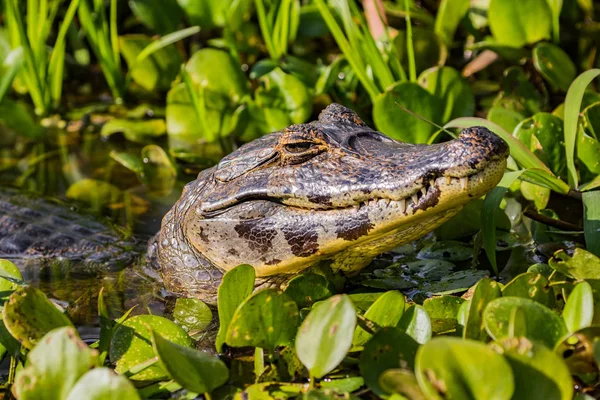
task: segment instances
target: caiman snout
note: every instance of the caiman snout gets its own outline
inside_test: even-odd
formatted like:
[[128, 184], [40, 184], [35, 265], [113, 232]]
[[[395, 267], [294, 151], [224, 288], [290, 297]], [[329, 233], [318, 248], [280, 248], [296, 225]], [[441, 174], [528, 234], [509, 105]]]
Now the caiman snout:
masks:
[[467, 128], [462, 131], [458, 139], [471, 152], [473, 156], [478, 156], [485, 158], [497, 159], [502, 158], [506, 158], [509, 152], [508, 144], [502, 139], [483, 126], [477, 126], [475, 127]]

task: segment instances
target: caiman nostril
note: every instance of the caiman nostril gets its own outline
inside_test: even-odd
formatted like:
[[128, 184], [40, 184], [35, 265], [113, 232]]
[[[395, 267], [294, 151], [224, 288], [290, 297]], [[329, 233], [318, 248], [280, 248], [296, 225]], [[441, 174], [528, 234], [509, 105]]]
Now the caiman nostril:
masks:
[[477, 126], [462, 130], [458, 139], [463, 143], [470, 147], [485, 149], [489, 155], [507, 156], [509, 152], [508, 144], [501, 138], [485, 127]]

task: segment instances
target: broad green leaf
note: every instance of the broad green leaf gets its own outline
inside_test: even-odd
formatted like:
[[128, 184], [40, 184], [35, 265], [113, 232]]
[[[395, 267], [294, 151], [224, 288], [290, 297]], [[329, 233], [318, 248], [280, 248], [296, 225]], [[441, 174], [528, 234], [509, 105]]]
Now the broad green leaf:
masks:
[[575, 164], [575, 147], [577, 135], [580, 111], [585, 92], [587, 87], [596, 77], [600, 75], [600, 69], [591, 69], [579, 75], [573, 82], [569, 88], [565, 100], [564, 128], [567, 166], [569, 174], [569, 184], [576, 189], [579, 185], [579, 179]]
[[209, 393], [226, 383], [229, 377], [229, 372], [226, 365], [217, 357], [201, 351], [174, 343], [164, 338], [158, 332], [152, 331], [152, 342], [154, 350], [162, 363], [169, 376], [186, 389], [192, 392], [199, 393]]
[[[151, 341], [153, 331], [157, 332], [166, 339], [181, 346], [192, 347], [192, 341], [188, 334], [178, 325], [163, 317], [151, 315], [137, 315], [126, 320], [115, 329], [110, 345], [109, 355], [111, 362], [116, 364], [115, 371], [120, 374], [135, 371], [129, 379], [142, 382], [150, 382], [167, 378], [167, 373], [165, 368], [159, 360], [152, 362], [156, 356]], [[137, 373], [138, 366], [150, 363], [146, 368]]]
[[568, 296], [562, 315], [568, 330], [571, 333], [587, 327], [591, 325], [594, 317], [594, 298], [592, 288], [589, 283], [584, 281], [577, 284]]
[[600, 258], [600, 190], [595, 190], [593, 191], [588, 191], [583, 193], [584, 217], [584, 231], [587, 248], [591, 252]]
[[16, 339], [27, 349], [32, 349], [42, 338], [46, 334], [54, 329], [62, 327], [70, 327], [72, 324], [68, 317], [62, 312], [47, 298], [45, 294], [38, 289], [30, 286], [25, 286], [17, 289], [10, 295], [8, 301], [4, 304], [3, 313], [3, 318], [5, 326], [12, 336]]
[[51, 331], [43, 337], [28, 355], [26, 367], [19, 370], [15, 378], [14, 390], [17, 397], [24, 400], [62, 400], [67, 399], [71, 390], [79, 379], [90, 369], [98, 365], [98, 352], [89, 348], [79, 337], [74, 327], [63, 327]]
[[507, 283], [502, 290], [502, 296], [507, 297], [511, 296], [527, 298], [536, 301], [549, 308], [554, 308], [555, 300], [554, 290], [547, 278], [540, 274], [531, 272], [530, 272], [520, 274]]
[[[580, 167], [580, 172], [582, 176], [582, 180], [586, 182], [586, 175], [589, 176], [588, 180], [595, 175], [600, 175], [600, 141], [591, 136], [586, 133], [586, 129], [583, 129], [583, 125], [580, 125], [580, 129], [578, 129], [577, 145], [577, 157], [582, 164]], [[587, 125], [587, 130], [598, 130], [598, 137], [600, 137], [600, 103], [590, 108], [587, 108], [585, 114]], [[598, 121], [594, 123], [595, 128], [593, 128], [587, 120], [590, 111], [593, 111], [598, 114]], [[579, 190], [584, 191], [582, 185]]]
[[[493, 339], [498, 340], [508, 337], [517, 337], [522, 336], [534, 341], [538, 341], [550, 348], [554, 348], [555, 344], [567, 333], [567, 329], [562, 319], [556, 314], [548, 308], [535, 301], [519, 297], [502, 297], [491, 301], [487, 306], [484, 312], [483, 318], [487, 332]], [[516, 310], [523, 315], [524, 325], [520, 325], [510, 333], [511, 324], [509, 323], [513, 314]]]
[[557, 271], [567, 276], [578, 280], [591, 279], [600, 279], [600, 259], [592, 253], [580, 248], [576, 248], [573, 253], [573, 257], [569, 256], [564, 250], [557, 251], [549, 261], [550, 266]]
[[155, 139], [166, 134], [166, 126], [165, 121], [161, 119], [139, 120], [133, 120], [117, 118], [114, 118], [105, 123], [102, 127], [100, 132], [102, 137], [105, 138], [117, 133], [122, 133], [128, 141], [143, 144], [150, 142]]
[[132, 12], [146, 27], [157, 33], [163, 35], [175, 31], [180, 23], [183, 16], [183, 12], [175, 0], [132, 0], [128, 3]]
[[516, 127], [521, 121], [525, 119], [524, 115], [522, 113], [501, 107], [496, 107], [489, 108], [487, 115], [487, 119], [491, 122], [496, 124], [508, 132], [513, 132]]
[[255, 278], [255, 272], [254, 268], [247, 264], [243, 264], [232, 269], [223, 276], [222, 281], [218, 289], [218, 312], [220, 325], [216, 341], [216, 348], [218, 352], [222, 352], [222, 345], [224, 344], [230, 322], [236, 310], [251, 294], [254, 288]]
[[115, 374], [111, 369], [104, 367], [93, 369], [81, 377], [73, 387], [66, 400], [79, 400], [83, 399], [90, 400], [140, 400], [141, 398], [133, 384], [124, 376]]
[[398, 106], [398, 104], [413, 113], [435, 123], [440, 123], [443, 115], [442, 102], [416, 83], [408, 82], [399, 82], [388, 89], [375, 100], [373, 107], [373, 119], [378, 130], [396, 139], [411, 143], [426, 143], [430, 136], [435, 132], [436, 128], [430, 124], [407, 112]]
[[336, 295], [315, 305], [301, 325], [296, 337], [295, 346], [298, 357], [313, 377], [320, 378], [333, 370], [343, 360], [351, 346], [356, 322], [356, 312], [352, 303], [347, 295]]
[[458, 71], [450, 67], [432, 67], [422, 72], [418, 79], [418, 83], [439, 99], [441, 99], [444, 105], [444, 109], [441, 120], [446, 122], [459, 117], [465, 117], [473, 115], [475, 108], [475, 99], [471, 87]]
[[484, 325], [484, 313], [488, 304], [501, 296], [500, 284], [490, 279], [482, 279], [477, 284], [473, 293], [473, 295], [467, 307], [466, 321], [465, 322], [462, 334], [463, 338], [468, 339], [473, 339], [483, 341], [487, 340], [487, 336]]
[[123, 166], [133, 172], [137, 174], [141, 174], [143, 172], [144, 164], [140, 156], [136, 155], [126, 152], [118, 152], [112, 149], [109, 155], [112, 159], [116, 161]]
[[369, 339], [360, 355], [359, 365], [360, 371], [368, 387], [376, 394], [381, 396], [386, 394], [379, 384], [379, 377], [385, 370], [396, 368], [404, 368], [412, 370], [414, 368], [415, 358], [419, 344], [407, 334], [396, 328], [390, 327], [384, 327]]
[[19, 287], [19, 285], [23, 284], [23, 279], [22, 275], [20, 271], [10, 260], [0, 259], [0, 298], [8, 297], [11, 292]]
[[456, 329], [457, 323], [457, 316], [458, 310], [465, 300], [459, 297], [443, 295], [445, 296], [440, 296], [429, 298], [424, 301], [423, 306], [427, 313], [431, 321], [432, 329], [433, 333], [442, 333]]
[[[530, 116], [542, 111], [547, 101], [547, 93], [541, 90], [532, 83], [526, 71], [521, 66], [512, 66], [504, 70], [501, 82], [501, 90], [491, 104], [495, 107], [501, 107], [518, 112], [526, 116]], [[529, 57], [528, 53], [525, 57]]]
[[[365, 313], [364, 317], [369, 320], [382, 327], [392, 326], [396, 326], [400, 320], [404, 311], [405, 300], [403, 294], [397, 291], [388, 291], [377, 299], [369, 308]], [[353, 340], [352, 342], [353, 346], [361, 346], [368, 341], [372, 335], [359, 326], [357, 326], [354, 332]]]
[[407, 308], [399, 322], [396, 326], [405, 332], [414, 339], [418, 344], [423, 344], [429, 341], [432, 336], [432, 327], [431, 320], [426, 310], [422, 305], [414, 304]]
[[243, 347], [248, 346], [264, 348], [272, 351], [277, 346], [282, 346], [291, 344], [296, 333], [299, 320], [297, 305], [290, 296], [273, 288], [269, 288], [256, 293], [246, 299], [236, 310], [232, 317], [228, 327], [225, 342], [232, 347]]
[[[383, 392], [387, 394], [394, 393], [405, 396], [395, 400], [402, 400], [406, 398], [413, 400], [426, 400], [426, 398], [419, 386], [415, 375], [411, 370], [396, 368], [394, 369], [389, 369], [383, 372], [379, 377], [379, 384]], [[391, 395], [388, 399], [393, 399]]]
[[562, 359], [550, 349], [539, 343], [531, 341], [525, 338], [512, 338], [502, 340], [491, 345], [492, 348], [505, 357], [512, 369], [515, 388], [513, 400], [545, 400], [549, 399], [564, 400], [571, 400], [573, 393], [571, 374]]
[[442, 0], [437, 11], [434, 29], [435, 32], [447, 46], [452, 45], [454, 34], [460, 22], [468, 11], [470, 3], [469, 0]]
[[576, 76], [577, 70], [574, 64], [566, 53], [559, 47], [550, 43], [542, 42], [536, 45], [533, 50], [533, 62], [536, 69], [553, 87], [566, 92]]
[[191, 298], [177, 298], [175, 304], [173, 311], [173, 320], [185, 330], [191, 337], [195, 337], [199, 333], [205, 330], [212, 321], [212, 312], [209, 306], [197, 299]]
[[119, 188], [112, 184], [101, 180], [85, 178], [70, 185], [66, 193], [66, 197], [70, 198], [89, 205], [93, 208], [98, 210], [107, 205], [116, 203], [122, 199], [123, 193]]
[[[462, 239], [469, 239], [481, 229], [481, 214], [483, 210], [484, 199], [474, 199], [466, 204], [461, 211], [434, 231], [437, 239], [443, 241]], [[508, 231], [511, 229], [511, 222], [505, 211], [501, 208], [497, 208], [495, 217], [497, 229]], [[468, 248], [472, 253], [472, 249]]]
[[[544, 39], [549, 39], [551, 35], [552, 19], [552, 14], [546, 0], [529, 0], [525, 1], [515, 0], [491, 0], [489, 6], [488, 14], [490, 29], [497, 42], [515, 47], [521, 47], [527, 44], [531, 44]], [[530, 22], [535, 20], [535, 24]]]
[[235, 2], [233, 0], [207, 1], [181, 0], [177, 0], [177, 2], [183, 11], [190, 24], [199, 26], [204, 29], [210, 28], [221, 27], [225, 26], [227, 21], [226, 17], [228, 8]]
[[295, 277], [289, 281], [285, 289], [285, 293], [287, 294], [295, 301], [299, 308], [309, 307], [316, 302], [328, 298], [334, 293], [334, 289], [327, 279], [322, 275], [310, 272], [308, 272]]
[[430, 399], [468, 399], [507, 400], [512, 398], [514, 390], [513, 375], [510, 365], [502, 355], [498, 354], [484, 344], [476, 341], [449, 337], [438, 337], [420, 347], [417, 353], [415, 371], [418, 382], [425, 395]]

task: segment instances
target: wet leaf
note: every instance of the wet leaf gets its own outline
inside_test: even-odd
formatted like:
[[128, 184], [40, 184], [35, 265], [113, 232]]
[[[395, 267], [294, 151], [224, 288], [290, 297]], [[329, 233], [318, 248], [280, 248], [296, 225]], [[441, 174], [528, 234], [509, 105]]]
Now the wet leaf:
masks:
[[[137, 315], [126, 320], [115, 329], [110, 345], [109, 356], [112, 363], [116, 363], [115, 371], [121, 374], [125, 373], [144, 363], [149, 362], [156, 356], [151, 343], [152, 331], [158, 332], [166, 339], [181, 346], [192, 347], [192, 340], [180, 326], [165, 318], [152, 315]], [[129, 379], [142, 382], [151, 382], [166, 378], [167, 374], [161, 362], [157, 360], [139, 372], [135, 372]]]
[[88, 372], [79, 379], [69, 394], [66, 400], [78, 400], [82, 399], [91, 400], [140, 400], [141, 398], [133, 385], [126, 377], [116, 374], [108, 368], [103, 367], [101, 368], [96, 368]]
[[[525, 337], [533, 341], [539, 341], [551, 349], [567, 333], [567, 329], [562, 319], [548, 308], [532, 300], [518, 297], [503, 297], [491, 301], [487, 306], [484, 312], [483, 318], [487, 332], [493, 339], [498, 340], [508, 337]], [[520, 313], [519, 324], [514, 326], [510, 322], [515, 312]], [[513, 332], [509, 331], [513, 328]]]
[[487, 340], [487, 336], [484, 324], [484, 313], [490, 303], [502, 295], [500, 286], [497, 282], [490, 279], [483, 279], [476, 284], [476, 286], [468, 306], [466, 321], [463, 332], [463, 339]]
[[192, 337], [201, 332], [212, 322], [212, 312], [209, 306], [197, 299], [189, 298], [177, 298], [173, 312], [173, 320], [185, 330]]
[[177, 172], [175, 167], [168, 156], [162, 148], [156, 145], [147, 145], [142, 149], [141, 154], [143, 165], [142, 173], [139, 175], [142, 181], [154, 195], [161, 197], [166, 196], [170, 194], [176, 182]]
[[418, 343], [423, 344], [429, 341], [432, 336], [432, 327], [430, 318], [427, 312], [423, 306], [416, 304], [414, 304], [407, 308], [396, 327], [404, 331]]
[[420, 386], [427, 398], [436, 399], [481, 399], [498, 400], [511, 399], [514, 391], [513, 376], [510, 366], [504, 357], [498, 354], [482, 343], [471, 340], [466, 340], [449, 337], [440, 337], [433, 339], [421, 347], [417, 353], [415, 372]]
[[453, 296], [437, 296], [425, 300], [423, 306], [430, 318], [433, 333], [440, 333], [450, 331], [456, 329], [457, 323], [457, 316], [458, 310], [465, 300], [459, 297]]
[[152, 331], [152, 343], [155, 351], [165, 369], [170, 377], [172, 378], [184, 388], [192, 392], [199, 393], [209, 393], [226, 383], [229, 377], [229, 372], [225, 364], [217, 357], [201, 351], [174, 343], [164, 338], [159, 333]]
[[[418, 83], [439, 99], [441, 99], [444, 105], [444, 109], [441, 121], [447, 122], [455, 118], [469, 116], [473, 115], [475, 108], [475, 99], [471, 87], [458, 71], [453, 68], [452, 67], [432, 67], [422, 72], [418, 78]], [[457, 3], [450, 8], [461, 7]], [[460, 0], [468, 6], [468, 1]], [[438, 18], [441, 16], [438, 12]], [[445, 3], [453, 2], [451, 1]]]
[[316, 302], [328, 298], [334, 293], [334, 289], [327, 279], [322, 275], [309, 272], [308, 273], [304, 273], [290, 280], [285, 289], [285, 293], [287, 294], [295, 301], [299, 308], [309, 307]]
[[513, 373], [515, 389], [512, 399], [517, 400], [568, 400], [572, 398], [573, 392], [571, 375], [567, 367], [560, 357], [543, 345], [524, 338], [510, 338], [495, 343], [490, 347], [503, 355], [510, 365]]
[[81, 340], [74, 327], [62, 327], [54, 330], [46, 334], [28, 354], [26, 367], [19, 370], [16, 375], [14, 389], [17, 398], [25, 400], [60, 400], [67, 399], [69, 393], [79, 379], [90, 369], [98, 365], [98, 352], [91, 349]]
[[507, 283], [502, 290], [502, 296], [507, 297], [512, 296], [525, 298], [536, 301], [549, 308], [554, 308], [555, 296], [554, 291], [546, 277], [537, 273], [528, 272], [526, 273], [520, 274]]
[[[490, 29], [497, 42], [503, 44], [514, 47], [521, 47], [545, 39], [549, 39], [551, 34], [552, 21], [552, 17], [550, 8], [545, 0], [530, 0], [526, 1], [512, 0], [491, 0], [489, 6], [488, 14]], [[537, 21], [534, 25], [529, 21]]]
[[442, 102], [417, 84], [410, 82], [401, 82], [394, 85], [376, 99], [373, 106], [373, 119], [377, 129], [396, 139], [411, 143], [426, 143], [436, 129], [435, 127], [400, 108], [397, 104], [399, 104], [413, 113], [435, 123], [441, 123], [443, 112]]
[[5, 326], [12, 336], [28, 349], [32, 349], [42, 338], [46, 334], [56, 328], [68, 326], [72, 326], [72, 324], [67, 316], [57, 309], [57, 307], [40, 290], [30, 286], [25, 286], [17, 289], [10, 295], [8, 301], [4, 304], [3, 313], [3, 318]]
[[379, 385], [385, 394], [394, 393], [400, 394], [409, 399], [414, 400], [427, 400], [419, 386], [415, 374], [410, 370], [395, 368], [397, 369], [388, 369], [381, 374], [379, 378]]
[[[403, 294], [397, 291], [388, 291], [378, 298], [369, 308], [365, 313], [364, 317], [382, 327], [395, 326], [398, 324], [404, 311], [405, 300]], [[352, 342], [353, 346], [361, 346], [368, 341], [372, 335], [359, 326], [357, 326], [354, 332], [353, 340]]]
[[559, 89], [566, 92], [577, 74], [577, 70], [574, 64], [566, 53], [559, 47], [553, 44], [546, 42], [541, 42], [536, 45], [533, 50], [533, 62], [536, 69], [554, 88]]
[[356, 312], [352, 303], [347, 295], [336, 295], [315, 305], [301, 325], [296, 338], [295, 346], [298, 357], [313, 377], [320, 378], [335, 369], [346, 355], [351, 346], [356, 322]]
[[584, 281], [577, 284], [568, 296], [562, 315], [569, 333], [570, 332], [578, 331], [591, 325], [594, 317], [594, 299], [592, 289], [589, 283]]
[[600, 259], [593, 254], [583, 249], [577, 248], [573, 251], [573, 256], [571, 257], [563, 250], [558, 250], [549, 261], [550, 266], [557, 271], [567, 276], [578, 280], [593, 279], [600, 279]]
[[391, 327], [387, 327], [380, 330], [370, 338], [360, 356], [359, 365], [360, 371], [368, 387], [376, 394], [380, 396], [387, 394], [380, 385], [379, 380], [381, 374], [388, 369], [400, 368], [413, 370], [414, 366], [416, 353], [419, 346], [417, 342], [407, 334], [396, 328]]
[[489, 276], [489, 272], [481, 270], [461, 270], [450, 273], [439, 281], [431, 284], [424, 284], [419, 286], [419, 289], [423, 291], [434, 295], [451, 294], [465, 291], [482, 279]]

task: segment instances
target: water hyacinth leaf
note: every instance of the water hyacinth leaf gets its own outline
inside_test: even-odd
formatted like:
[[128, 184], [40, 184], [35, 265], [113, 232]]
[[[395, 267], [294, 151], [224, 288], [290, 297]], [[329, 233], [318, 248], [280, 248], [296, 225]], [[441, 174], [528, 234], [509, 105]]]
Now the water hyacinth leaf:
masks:
[[175, 31], [182, 19], [183, 13], [176, 0], [132, 0], [128, 3], [132, 12], [146, 27], [159, 34], [163, 35]]
[[[600, 141], [586, 134], [584, 129], [580, 128], [578, 131], [577, 146], [577, 157], [590, 173], [590, 175], [596, 174], [600, 175]], [[598, 106], [594, 106], [592, 109], [597, 110], [600, 117], [600, 103]], [[594, 129], [598, 129], [598, 137], [600, 137], [600, 121], [598, 121], [598, 126]], [[580, 189], [584, 192], [583, 184]], [[583, 173], [584, 171], [579, 171]]]
[[334, 289], [327, 279], [322, 275], [309, 272], [300, 275], [290, 280], [285, 289], [285, 293], [287, 294], [295, 301], [299, 308], [309, 307], [316, 302], [327, 298], [334, 294]]
[[575, 332], [563, 338], [556, 346], [554, 350], [556, 354], [562, 357], [564, 361], [573, 375], [577, 375], [591, 373], [597, 373], [599, 364], [598, 355], [598, 349], [600, 334], [600, 326], [591, 326]]
[[513, 374], [509, 364], [502, 355], [496, 353], [486, 345], [477, 341], [448, 337], [437, 337], [419, 348], [416, 359], [415, 373], [420, 386], [427, 398], [434, 399], [474, 399], [507, 400], [512, 398], [514, 391]]
[[348, 296], [352, 301], [352, 302], [358, 311], [365, 312], [383, 293], [372, 292], [374, 293], [356, 293], [348, 294]]
[[[382, 327], [391, 326], [396, 326], [400, 320], [404, 310], [405, 300], [403, 294], [397, 291], [388, 291], [378, 298], [369, 308], [365, 313], [364, 317], [369, 320]], [[371, 336], [371, 334], [358, 325], [354, 331], [353, 342], [352, 340], [353, 346], [363, 346]]]
[[[551, 35], [552, 21], [551, 9], [548, 5], [546, 0], [529, 0], [525, 2], [517, 0], [491, 0], [489, 6], [488, 15], [490, 28], [495, 40], [499, 43], [514, 47], [521, 47], [525, 45], [534, 43], [544, 39], [549, 39]], [[535, 25], [529, 22], [535, 20]]]
[[459, 24], [469, 9], [470, 4], [470, 0], [442, 0], [439, 7], [436, 17], [434, 29], [435, 33], [439, 36], [445, 45], [449, 46], [453, 43], [454, 34]]
[[333, 379], [320, 382], [320, 387], [324, 389], [330, 389], [338, 393], [350, 393], [356, 391], [364, 385], [364, 379], [361, 377], [348, 377], [350, 378]]
[[573, 392], [571, 375], [568, 368], [560, 357], [550, 349], [539, 343], [531, 341], [525, 338], [509, 338], [495, 343], [490, 347], [503, 355], [510, 365], [513, 373], [515, 389], [512, 399], [517, 400], [568, 400], [572, 398]]
[[513, 132], [517, 125], [525, 118], [523, 114], [519, 112], [501, 107], [490, 107], [487, 115], [487, 119], [491, 122], [496, 124], [508, 132]]
[[166, 125], [165, 120], [161, 119], [141, 120], [134, 120], [115, 118], [108, 121], [102, 126], [100, 134], [104, 138], [108, 137], [116, 133], [122, 133], [128, 141], [136, 143], [144, 144], [166, 134]]
[[252, 399], [281, 399], [296, 398], [304, 392], [305, 388], [303, 384], [268, 382], [264, 382], [251, 385], [246, 388], [244, 392], [235, 397], [236, 400], [245, 398]]
[[251, 294], [254, 288], [255, 276], [255, 271], [253, 267], [246, 264], [242, 264], [227, 272], [223, 277], [218, 289], [218, 313], [220, 325], [216, 341], [216, 348], [218, 352], [222, 352], [222, 345], [224, 344], [230, 322], [236, 310]]
[[523, 180], [520, 184], [520, 191], [524, 198], [528, 200], [533, 202], [537, 210], [541, 210], [545, 209], [550, 199], [551, 193], [551, 189], [535, 184]]
[[379, 378], [379, 384], [382, 390], [387, 394], [399, 394], [411, 400], [426, 400], [426, 398], [419, 386], [415, 375], [412, 371], [404, 369], [396, 368], [394, 369], [388, 369], [381, 374]]
[[111, 369], [103, 367], [101, 368], [95, 368], [88, 372], [79, 379], [70, 392], [66, 400], [78, 400], [82, 399], [93, 400], [140, 400], [141, 398], [133, 384], [125, 377], [114, 373]]
[[19, 370], [16, 374], [14, 388], [15, 394], [19, 399], [44, 400], [66, 399], [76, 382], [89, 370], [98, 365], [98, 355], [97, 351], [89, 348], [79, 337], [74, 327], [62, 327], [54, 330], [45, 335], [39, 343], [28, 354], [26, 367]]
[[553, 308], [555, 303], [555, 298], [554, 291], [547, 278], [539, 273], [528, 272], [520, 274], [506, 284], [502, 290], [502, 296], [507, 297], [511, 296], [527, 298], [536, 301], [549, 308]]
[[21, 272], [15, 264], [8, 260], [4, 259], [0, 259], [0, 298], [7, 297], [13, 290], [17, 289], [19, 285], [23, 284], [23, 278]]
[[129, 377], [132, 381], [149, 382], [166, 378], [167, 374], [164, 367], [160, 361], [151, 362], [156, 356], [151, 341], [153, 331], [158, 332], [166, 339], [181, 346], [192, 347], [192, 340], [182, 327], [163, 317], [151, 315], [137, 315], [126, 320], [115, 329], [110, 345], [109, 356], [112, 363], [116, 363], [115, 372], [122, 374], [127, 372], [143, 363], [151, 363], [145, 368]]
[[430, 318], [427, 312], [423, 306], [417, 304], [413, 304], [405, 311], [396, 327], [402, 330], [414, 339], [418, 344], [424, 344], [430, 340], [432, 336], [432, 326]]
[[469, 116], [473, 115], [475, 108], [475, 99], [471, 87], [456, 69], [444, 66], [445, 67], [433, 67], [426, 70], [421, 73], [418, 78], [418, 83], [439, 99], [443, 99], [444, 109], [441, 120], [445, 122], [455, 118]]
[[419, 344], [406, 333], [397, 328], [391, 327], [384, 327], [369, 339], [360, 355], [359, 365], [360, 371], [368, 387], [377, 395], [382, 396], [386, 394], [379, 384], [379, 377], [386, 370], [395, 368], [414, 369], [415, 358]]
[[[564, 321], [557, 315], [548, 308], [532, 300], [519, 297], [503, 297], [491, 301], [487, 306], [484, 312], [483, 318], [487, 332], [493, 339], [498, 340], [511, 336], [522, 336], [534, 341], [538, 341], [550, 348], [554, 348], [559, 339], [568, 333]], [[510, 319], [517, 307], [524, 317], [525, 325], [519, 325], [519, 330], [510, 331]]]
[[170, 194], [176, 182], [177, 171], [171, 160], [162, 148], [156, 145], [147, 145], [142, 149], [141, 154], [143, 165], [143, 169], [140, 177], [142, 181], [154, 195], [161, 196], [166, 196]]
[[385, 93], [378, 96], [373, 105], [373, 119], [377, 129], [396, 139], [411, 143], [426, 143], [430, 136], [435, 132], [436, 128], [430, 124], [407, 112], [398, 106], [398, 104], [415, 114], [419, 115], [425, 119], [439, 124], [442, 120], [443, 112], [442, 102], [416, 83], [408, 82], [400, 82], [387, 89]]
[[4, 304], [3, 313], [3, 318], [7, 331], [26, 348], [31, 349], [41, 340], [43, 336], [54, 329], [67, 326], [73, 326], [68, 317], [62, 312], [47, 298], [45, 294], [38, 289], [30, 286], [25, 286], [17, 289], [9, 296], [8, 301]]
[[209, 306], [197, 299], [191, 298], [177, 298], [173, 312], [173, 320], [185, 330], [192, 337], [205, 330], [212, 320], [212, 312]]
[[423, 306], [429, 317], [431, 322], [432, 332], [436, 334], [449, 331], [456, 329], [457, 323], [457, 316], [458, 310], [465, 300], [459, 297], [443, 295], [445, 296], [440, 296], [429, 298], [424, 301]]
[[583, 193], [584, 215], [584, 232], [587, 248], [590, 252], [599, 257], [600, 257], [600, 190], [593, 191], [588, 191]]
[[579, 185], [579, 180], [577, 170], [575, 166], [575, 147], [577, 135], [580, 111], [585, 92], [587, 87], [596, 77], [600, 75], [600, 69], [591, 69], [579, 75], [572, 83], [567, 93], [565, 101], [564, 128], [567, 166], [569, 175], [569, 184], [576, 189]]
[[289, 345], [296, 334], [299, 318], [297, 305], [289, 295], [275, 289], [265, 289], [250, 296], [238, 307], [230, 321], [227, 331], [225, 342], [229, 345], [235, 347], [243, 347], [247, 346], [258, 347], [273, 350], [277, 346]]
[[430, 283], [425, 283], [419, 286], [419, 289], [424, 292], [434, 295], [440, 295], [457, 293], [465, 291], [482, 279], [489, 276], [489, 272], [482, 270], [460, 270], [452, 272], [437, 282]]
[[96, 210], [106, 205], [116, 203], [122, 199], [123, 195], [122, 191], [114, 185], [104, 181], [86, 178], [73, 183], [68, 189], [66, 193], [66, 197], [76, 200], [89, 205]]
[[533, 50], [533, 62], [536, 69], [554, 88], [567, 92], [571, 83], [576, 77], [577, 70], [574, 64], [566, 53], [559, 47], [553, 44], [545, 42], [537, 43]]
[[502, 296], [500, 286], [497, 282], [490, 279], [483, 279], [478, 282], [468, 306], [466, 320], [463, 330], [463, 338], [467, 339], [486, 340], [487, 336], [484, 324], [484, 313], [488, 304]]
[[304, 366], [308, 369], [311, 376], [320, 378], [333, 370], [343, 360], [351, 346], [354, 331], [356, 324], [356, 312], [350, 298], [346, 295], [336, 295], [315, 305], [301, 325], [296, 337], [295, 346], [298, 357]]
[[182, 346], [165, 339], [158, 332], [152, 332], [152, 343], [155, 351], [169, 375], [172, 378], [184, 388], [192, 392], [199, 393], [209, 393], [226, 383], [229, 377], [229, 371], [224, 363], [217, 357], [209, 354], [186, 346]]
[[141, 174], [143, 172], [144, 164], [141, 157], [138, 155], [125, 152], [118, 152], [112, 149], [109, 155], [112, 159], [116, 161], [123, 166], [133, 172], [137, 174]]
[[584, 281], [577, 284], [568, 296], [562, 315], [568, 330], [571, 333], [587, 327], [591, 325], [594, 317], [594, 298], [592, 288], [589, 283]]
[[595, 279], [600, 279], [600, 259], [592, 253], [580, 248], [576, 248], [573, 253], [572, 257], [567, 254], [564, 250], [560, 250], [549, 260], [549, 264], [552, 268], [561, 273], [576, 280]]

